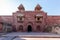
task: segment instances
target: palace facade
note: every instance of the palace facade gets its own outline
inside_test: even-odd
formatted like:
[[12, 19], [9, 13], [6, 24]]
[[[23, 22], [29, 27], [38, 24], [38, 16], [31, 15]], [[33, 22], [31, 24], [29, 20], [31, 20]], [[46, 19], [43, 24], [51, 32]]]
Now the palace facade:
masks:
[[59, 26], [60, 22], [60, 16], [56, 16], [52, 15], [54, 16], [50, 15], [47, 15], [47, 13], [43, 11], [41, 6], [38, 4], [36, 6], [34, 10], [35, 11], [25, 11], [25, 9], [23, 5], [21, 5], [23, 4], [19, 5], [18, 9], [19, 10], [11, 14], [13, 15], [10, 16], [6, 15], [8, 16], [0, 16], [0, 32], [7, 32], [11, 31], [22, 32], [43, 32], [47, 26], [52, 26], [58, 24]]

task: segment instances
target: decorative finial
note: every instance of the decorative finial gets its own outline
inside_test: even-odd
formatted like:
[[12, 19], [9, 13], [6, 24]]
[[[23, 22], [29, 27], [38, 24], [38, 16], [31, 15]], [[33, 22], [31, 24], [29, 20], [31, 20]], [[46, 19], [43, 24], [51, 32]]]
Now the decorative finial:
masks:
[[35, 11], [40, 11], [42, 8], [38, 3], [35, 8]]
[[18, 8], [20, 12], [21, 11], [24, 11], [25, 9], [23, 5], [21, 3]]

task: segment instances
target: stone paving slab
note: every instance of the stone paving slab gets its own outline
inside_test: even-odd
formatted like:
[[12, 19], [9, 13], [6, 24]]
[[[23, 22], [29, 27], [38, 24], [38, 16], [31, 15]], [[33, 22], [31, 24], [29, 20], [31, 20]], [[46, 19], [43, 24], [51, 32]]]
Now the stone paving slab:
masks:
[[12, 40], [25, 40], [27, 39], [19, 38], [15, 38], [15, 39]]
[[15, 36], [4, 36], [6, 37], [2, 39], [4, 40], [11, 40], [15, 38]]
[[[12, 32], [14, 33], [9, 33], [5, 35], [1, 35], [6, 38], [3, 38], [3, 40], [11, 40], [17, 37], [17, 38], [60, 38], [60, 34], [47, 33], [43, 33], [39, 32], [41, 33], [29, 32], [30, 33], [24, 32]], [[21, 39], [21, 40], [22, 40], [23, 39]]]
[[60, 35], [60, 34], [48, 33], [36, 32], [13, 32], [5, 35], [8, 35], [6, 36], [12, 35], [10, 36], [14, 35], [12, 36], [17, 35]]
[[2, 35], [5, 36], [14, 36], [25, 37], [36, 37], [34, 38], [38, 37], [36, 38], [41, 37], [50, 37], [57, 38], [55, 37], [59, 38], [58, 37], [60, 38], [60, 34], [56, 34], [50, 33], [43, 33], [39, 32], [41, 33], [29, 32], [30, 33], [24, 32], [13, 32], [15, 33], [10, 33], [6, 35]]
[[5, 37], [0, 37], [0, 40], [4, 40]]

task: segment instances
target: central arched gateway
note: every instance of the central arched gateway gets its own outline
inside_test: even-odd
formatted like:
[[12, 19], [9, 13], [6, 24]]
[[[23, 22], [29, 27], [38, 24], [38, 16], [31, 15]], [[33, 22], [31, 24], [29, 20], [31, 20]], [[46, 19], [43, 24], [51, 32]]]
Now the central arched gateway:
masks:
[[27, 30], [28, 32], [32, 32], [32, 26], [30, 25], [28, 25]]

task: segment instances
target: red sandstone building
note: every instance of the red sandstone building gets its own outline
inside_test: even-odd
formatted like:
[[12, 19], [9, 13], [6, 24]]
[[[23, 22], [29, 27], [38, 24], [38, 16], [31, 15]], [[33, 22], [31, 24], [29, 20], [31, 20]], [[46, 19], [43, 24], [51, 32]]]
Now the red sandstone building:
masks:
[[41, 10], [42, 8], [39, 4], [37, 5], [36, 6], [34, 10], [35, 11], [25, 11], [25, 9], [23, 5], [22, 4], [18, 7], [18, 11], [14, 12], [11, 16], [0, 16], [0, 32], [10, 31], [14, 31], [25, 32], [43, 32], [47, 25], [51, 25], [49, 26], [56, 24], [60, 24], [60, 16], [51, 16], [47, 15], [47, 13]]

